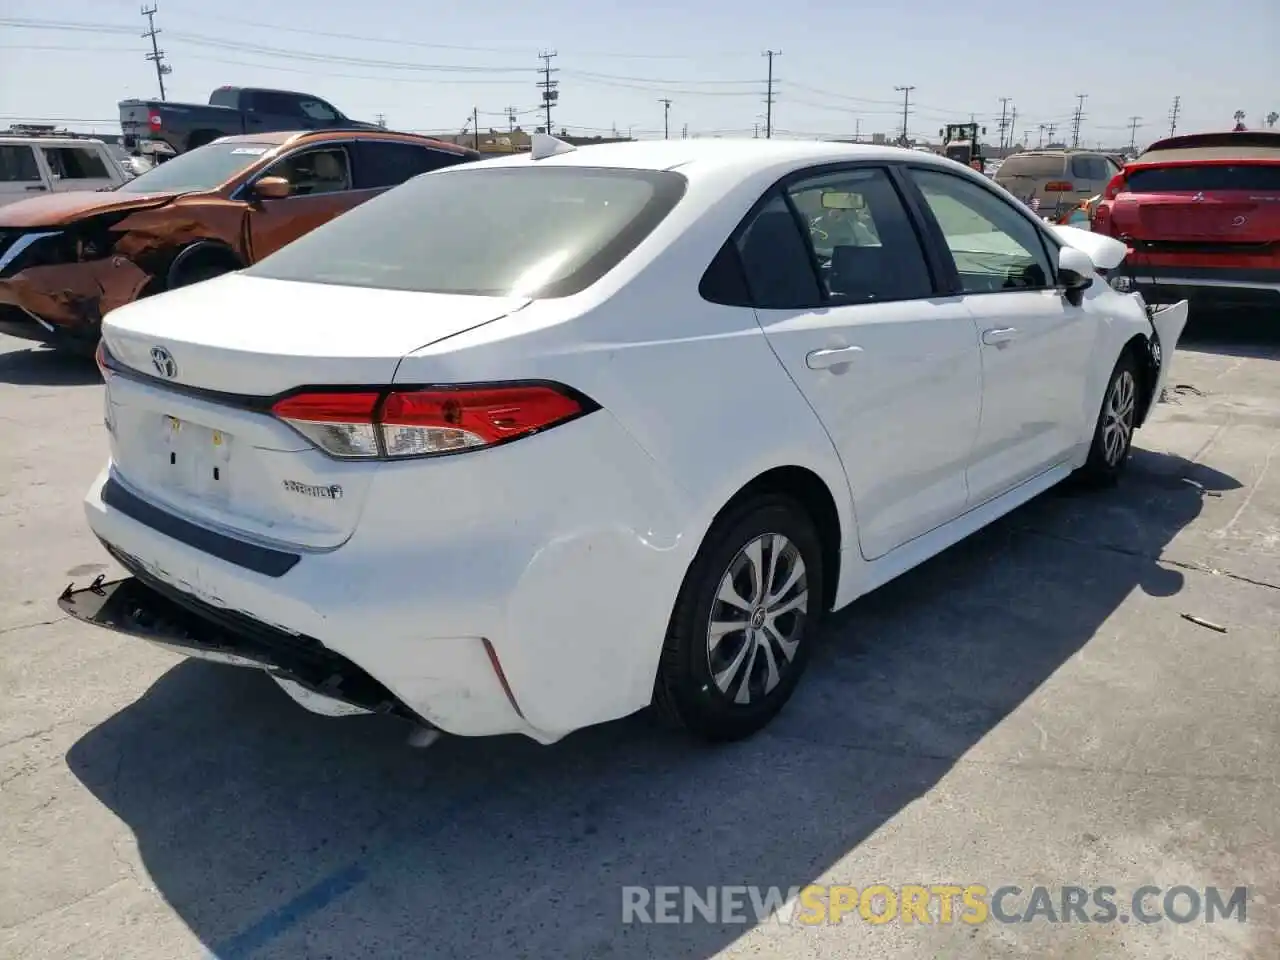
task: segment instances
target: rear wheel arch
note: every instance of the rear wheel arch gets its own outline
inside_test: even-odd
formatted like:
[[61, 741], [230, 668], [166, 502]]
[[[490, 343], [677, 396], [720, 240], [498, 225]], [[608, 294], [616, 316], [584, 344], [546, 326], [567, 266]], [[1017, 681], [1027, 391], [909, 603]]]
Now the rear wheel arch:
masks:
[[835, 499], [827, 483], [815, 472], [805, 467], [791, 465], [773, 468], [755, 477], [733, 494], [708, 525], [708, 531], [716, 527], [717, 523], [744, 503], [770, 494], [788, 498], [806, 513], [814, 525], [821, 544], [824, 574], [823, 609], [830, 610], [835, 600], [839, 571], [842, 542], [841, 520]]

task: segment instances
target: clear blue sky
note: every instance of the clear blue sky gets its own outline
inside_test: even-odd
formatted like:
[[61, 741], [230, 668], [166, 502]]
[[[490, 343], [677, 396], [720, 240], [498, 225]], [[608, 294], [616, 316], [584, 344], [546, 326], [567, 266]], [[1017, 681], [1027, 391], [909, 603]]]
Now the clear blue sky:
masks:
[[[538, 52], [555, 49], [560, 98], [552, 123], [573, 132], [662, 136], [663, 98], [670, 98], [671, 133], [749, 135], [764, 116], [765, 48], [777, 49], [775, 135], [844, 135], [901, 129], [899, 85], [915, 85], [909, 128], [917, 136], [936, 135], [939, 126], [978, 114], [993, 141], [1003, 96], [1017, 108], [1017, 136], [1051, 122], [1068, 133], [1077, 93], [1087, 93], [1081, 143], [1127, 144], [1130, 116], [1141, 115], [1138, 143], [1166, 134], [1173, 96], [1181, 96], [1180, 131], [1229, 127], [1236, 109], [1245, 110], [1250, 127], [1280, 105], [1279, 0], [1130, 0], [1121, 4], [1039, 3], [876, 2], [729, 0], [654, 0], [631, 9], [583, 0], [469, 0], [456, 4], [423, 4], [397, 0], [317, 3], [292, 0], [157, 0], [160, 43], [174, 70], [166, 80], [170, 100], [205, 101], [212, 88], [224, 84], [270, 86], [315, 92], [359, 120], [383, 113], [393, 128], [459, 131], [474, 106], [481, 110], [481, 128], [506, 127], [505, 107], [516, 107], [526, 128], [536, 122]], [[0, 125], [15, 118], [65, 120], [74, 128], [114, 131], [119, 98], [156, 96], [157, 86], [137, 0], [6, 0], [0, 12]]]

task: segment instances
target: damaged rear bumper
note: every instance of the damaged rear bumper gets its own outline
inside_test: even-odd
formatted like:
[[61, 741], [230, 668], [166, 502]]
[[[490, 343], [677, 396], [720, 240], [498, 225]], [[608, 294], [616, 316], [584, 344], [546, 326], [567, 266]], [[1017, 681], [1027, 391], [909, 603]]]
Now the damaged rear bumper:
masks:
[[[264, 670], [305, 708], [327, 715], [366, 713], [394, 714], [424, 726], [430, 725], [396, 698], [388, 689], [356, 665], [309, 637], [291, 634], [232, 611], [222, 610], [184, 594], [136, 569], [133, 576], [105, 583], [101, 576], [90, 585], [76, 590], [70, 585], [57, 600], [61, 609], [72, 617], [91, 625], [143, 639], [170, 652], [218, 663]], [[128, 569], [127, 557], [112, 552]]]

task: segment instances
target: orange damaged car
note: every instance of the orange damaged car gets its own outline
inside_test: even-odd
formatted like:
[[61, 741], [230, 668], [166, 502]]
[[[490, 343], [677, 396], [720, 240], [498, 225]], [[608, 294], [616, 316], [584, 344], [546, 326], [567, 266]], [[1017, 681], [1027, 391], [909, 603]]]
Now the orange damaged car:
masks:
[[0, 332], [91, 353], [96, 347], [101, 319], [109, 311], [135, 299], [246, 267], [365, 200], [424, 172], [481, 158], [475, 150], [419, 136], [366, 129], [327, 130], [230, 136], [175, 157], [112, 190], [48, 194], [0, 207]]

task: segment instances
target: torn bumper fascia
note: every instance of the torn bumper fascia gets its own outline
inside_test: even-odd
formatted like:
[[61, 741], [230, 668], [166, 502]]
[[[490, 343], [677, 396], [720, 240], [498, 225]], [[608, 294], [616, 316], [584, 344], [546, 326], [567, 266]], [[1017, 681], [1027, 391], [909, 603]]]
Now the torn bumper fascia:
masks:
[[1174, 353], [1189, 316], [1189, 302], [1184, 300], [1170, 306], [1150, 310], [1150, 318], [1157, 338], [1156, 347], [1158, 354], [1159, 371], [1152, 395], [1152, 405], [1159, 402], [1166, 386]]
[[290, 697], [309, 711], [329, 716], [380, 713], [398, 715], [421, 725], [430, 726], [360, 668], [308, 638], [285, 635], [272, 628], [244, 621], [239, 628], [214, 621], [180, 601], [171, 591], [161, 591], [156, 584], [133, 577], [107, 582], [101, 575], [88, 586], [76, 589], [69, 585], [57, 601], [64, 613], [86, 624], [145, 640], [162, 649], [188, 657], [225, 665], [263, 669]]
[[124, 256], [113, 256], [98, 260], [31, 267], [12, 277], [0, 280], [0, 304], [17, 307], [45, 325], [80, 329], [97, 326], [106, 313], [135, 299], [151, 279], [150, 275]]

